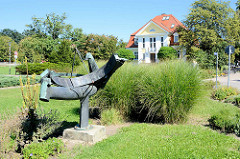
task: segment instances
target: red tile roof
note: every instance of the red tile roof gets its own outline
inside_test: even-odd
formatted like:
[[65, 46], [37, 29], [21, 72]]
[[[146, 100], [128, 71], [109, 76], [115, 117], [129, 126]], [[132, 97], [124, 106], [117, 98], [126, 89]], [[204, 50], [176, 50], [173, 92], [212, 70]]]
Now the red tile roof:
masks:
[[[175, 31], [178, 25], [179, 26], [185, 27], [180, 21], [171, 14], [163, 14], [158, 16], [157, 16], [152, 19], [142, 27], [135, 32], [131, 34], [130, 39], [126, 47], [127, 48], [136, 48], [137, 46], [138, 45], [134, 45], [134, 38], [136, 34], [150, 22], [152, 21], [162, 28], [163, 29], [168, 32], [175, 32]], [[167, 20], [163, 20], [163, 17], [168, 17], [169, 15], [169, 19]], [[174, 24], [174, 26], [172, 29], [172, 24]]]

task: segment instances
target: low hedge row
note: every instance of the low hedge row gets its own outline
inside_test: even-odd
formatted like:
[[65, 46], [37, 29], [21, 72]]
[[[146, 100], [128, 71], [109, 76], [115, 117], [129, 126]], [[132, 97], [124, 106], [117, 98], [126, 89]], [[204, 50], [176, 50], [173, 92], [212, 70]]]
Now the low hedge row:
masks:
[[[57, 71], [64, 71], [69, 72], [70, 69], [71, 71], [71, 65], [67, 63], [61, 63], [57, 64], [53, 63], [28, 63], [28, 74], [30, 75], [36, 73], [34, 74], [40, 75], [44, 70], [49, 69]], [[20, 65], [19, 64], [16, 68], [16, 73], [21, 74], [27, 74], [27, 72], [26, 65], [24, 64]]]
[[[13, 76], [7, 76], [1, 75], [0, 78], [0, 88], [7, 87], [15, 86], [19, 86], [20, 84], [19, 77]], [[26, 84], [27, 79], [25, 75], [24, 77], [22, 77], [23, 84]], [[36, 79], [37, 83], [40, 79], [40, 76], [37, 76]], [[31, 84], [33, 84], [33, 81], [31, 81]]]

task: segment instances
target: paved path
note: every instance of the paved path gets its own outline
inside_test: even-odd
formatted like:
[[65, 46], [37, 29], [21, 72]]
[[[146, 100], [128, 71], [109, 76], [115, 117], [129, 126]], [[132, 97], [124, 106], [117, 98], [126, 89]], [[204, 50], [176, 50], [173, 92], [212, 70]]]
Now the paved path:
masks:
[[[230, 75], [230, 86], [236, 88], [240, 90], [240, 73], [238, 72], [239, 73], [234, 73], [236, 74], [232, 73]], [[221, 85], [227, 85], [228, 80], [228, 76], [223, 77], [222, 75], [220, 78], [219, 76], [217, 80], [220, 82]], [[211, 78], [213, 79], [209, 79], [209, 80], [216, 81], [216, 78]]]

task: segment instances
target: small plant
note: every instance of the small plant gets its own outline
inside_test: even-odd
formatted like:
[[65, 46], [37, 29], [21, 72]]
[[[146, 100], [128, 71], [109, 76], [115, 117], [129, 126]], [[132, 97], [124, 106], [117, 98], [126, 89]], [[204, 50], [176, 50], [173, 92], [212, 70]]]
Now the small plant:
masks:
[[18, 117], [17, 115], [16, 115], [9, 117], [8, 118], [6, 114], [4, 118], [3, 115], [0, 114], [0, 158], [19, 158], [16, 156], [10, 156], [12, 155], [8, 152], [15, 151], [17, 147], [17, 144], [15, 140], [16, 138], [16, 134], [17, 134], [19, 130], [17, 129], [19, 128], [21, 123], [19, 122]]
[[113, 108], [105, 110], [103, 110], [101, 114], [101, 122], [103, 125], [107, 125], [116, 124], [122, 123], [122, 118], [118, 110], [117, 110]]
[[49, 139], [43, 142], [37, 143], [38, 142], [33, 142], [33, 143], [27, 146], [23, 149], [23, 157], [26, 158], [38, 159], [39, 158], [48, 158], [51, 154], [52, 156], [58, 154], [63, 151], [64, 147], [64, 142], [63, 144], [62, 140], [55, 138], [49, 138]]
[[229, 96], [236, 95], [238, 94], [238, 90], [234, 88], [230, 87], [223, 87], [219, 88], [213, 91], [212, 96], [213, 99], [219, 100], [223, 100], [227, 98]]
[[219, 129], [224, 132], [231, 133], [235, 132], [235, 133], [239, 135], [240, 129], [239, 130], [240, 118], [240, 114], [232, 114], [231, 112], [227, 111], [219, 111], [218, 113], [214, 115], [208, 120], [210, 125], [211, 126], [216, 129]]
[[240, 107], [240, 95], [234, 98], [235, 100], [236, 105], [239, 107]]

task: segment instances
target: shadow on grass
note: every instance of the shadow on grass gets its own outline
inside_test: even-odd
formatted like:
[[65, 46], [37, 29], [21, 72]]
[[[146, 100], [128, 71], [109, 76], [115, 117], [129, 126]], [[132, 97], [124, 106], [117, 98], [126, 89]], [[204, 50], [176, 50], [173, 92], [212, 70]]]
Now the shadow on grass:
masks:
[[[100, 119], [101, 113], [101, 111], [99, 107], [90, 107], [89, 110], [89, 118], [94, 119]], [[73, 108], [71, 111], [71, 113], [76, 114], [74, 115], [79, 115], [80, 113], [80, 108]]]

